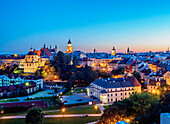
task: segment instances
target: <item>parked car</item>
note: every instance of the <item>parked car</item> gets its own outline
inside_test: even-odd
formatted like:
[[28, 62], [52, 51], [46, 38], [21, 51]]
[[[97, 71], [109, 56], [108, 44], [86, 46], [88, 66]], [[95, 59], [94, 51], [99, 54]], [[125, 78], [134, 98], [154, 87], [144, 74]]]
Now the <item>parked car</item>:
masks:
[[63, 102], [63, 103], [67, 103], [67, 100], [66, 100], [64, 101]]

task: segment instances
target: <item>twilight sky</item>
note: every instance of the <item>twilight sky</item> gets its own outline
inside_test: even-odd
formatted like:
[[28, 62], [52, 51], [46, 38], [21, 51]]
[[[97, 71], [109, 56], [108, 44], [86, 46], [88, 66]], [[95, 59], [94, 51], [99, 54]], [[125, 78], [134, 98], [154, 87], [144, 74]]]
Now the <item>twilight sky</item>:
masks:
[[117, 52], [124, 52], [127, 47], [129, 46], [131, 50], [138, 52], [145, 51], [166, 51], [169, 45], [170, 48], [170, 0], [0, 0], [0, 53], [27, 53], [31, 46], [36, 49], [40, 49], [44, 43], [48, 46], [50, 45], [54, 46], [57, 45], [59, 50], [65, 51], [67, 46], [68, 39], [70, 38], [72, 42], [73, 50], [82, 50], [88, 52], [92, 52], [94, 48], [99, 52], [100, 51], [111, 52], [112, 47], [115, 46]]

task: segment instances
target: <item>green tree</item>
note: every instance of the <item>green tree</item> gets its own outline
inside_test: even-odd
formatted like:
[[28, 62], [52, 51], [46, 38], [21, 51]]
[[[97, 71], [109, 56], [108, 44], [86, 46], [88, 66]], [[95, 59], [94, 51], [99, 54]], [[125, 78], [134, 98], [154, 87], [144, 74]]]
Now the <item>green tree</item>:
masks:
[[129, 99], [125, 99], [121, 101], [115, 102], [105, 110], [99, 122], [102, 123], [109, 123], [109, 121], [115, 123], [118, 121], [122, 121], [123, 120], [125, 121], [126, 118], [130, 118], [131, 120], [135, 118], [135, 117], [140, 115], [146, 112], [146, 110], [157, 103], [158, 103], [158, 97], [154, 95], [152, 95], [146, 92], [142, 93], [136, 93], [130, 96]]
[[73, 64], [74, 66], [78, 65], [78, 58], [75, 54], [73, 58]]
[[124, 74], [124, 68], [123, 67], [119, 67], [119, 68], [115, 70], [114, 68], [111, 72], [113, 75], [119, 75]]
[[35, 73], [35, 76], [41, 76], [41, 73], [38, 69]]
[[32, 108], [34, 109], [29, 110], [29, 111], [26, 116], [25, 121], [26, 124], [41, 124], [43, 120], [44, 116], [44, 114], [41, 109], [40, 109], [36, 107]]
[[130, 100], [131, 100], [133, 105], [132, 108], [132, 109], [134, 112], [135, 113], [139, 115], [144, 113], [148, 108], [157, 103], [158, 103], [159, 99], [159, 97], [155, 95], [149, 94], [148, 92], [145, 92], [141, 93], [135, 93], [135, 94], [130, 96], [129, 99]]
[[170, 93], [168, 94], [163, 95], [165, 96], [161, 96], [159, 103], [156, 104], [151, 106], [147, 111], [138, 117], [136, 117], [133, 121], [134, 124], [136, 123], [141, 124], [159, 124], [160, 122], [160, 114], [163, 113], [170, 113]]
[[139, 83], [141, 83], [141, 78], [140, 73], [139, 73], [135, 71], [132, 73], [134, 77], [138, 80]]
[[69, 79], [68, 81], [69, 83], [69, 88], [70, 88], [74, 85], [76, 78], [75, 74], [72, 74]]
[[6, 65], [7, 64], [3, 63], [1, 65], [2, 70], [5, 70], [6, 69]]

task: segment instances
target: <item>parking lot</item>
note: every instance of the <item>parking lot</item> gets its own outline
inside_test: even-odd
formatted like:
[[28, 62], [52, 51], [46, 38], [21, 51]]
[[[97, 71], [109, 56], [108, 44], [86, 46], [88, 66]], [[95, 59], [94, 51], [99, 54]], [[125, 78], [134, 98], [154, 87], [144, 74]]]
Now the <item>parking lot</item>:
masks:
[[71, 104], [82, 103], [93, 101], [99, 102], [99, 100], [94, 98], [92, 98], [86, 95], [86, 93], [81, 93], [74, 95], [64, 96], [60, 97], [60, 99], [63, 103], [64, 102], [65, 105]]

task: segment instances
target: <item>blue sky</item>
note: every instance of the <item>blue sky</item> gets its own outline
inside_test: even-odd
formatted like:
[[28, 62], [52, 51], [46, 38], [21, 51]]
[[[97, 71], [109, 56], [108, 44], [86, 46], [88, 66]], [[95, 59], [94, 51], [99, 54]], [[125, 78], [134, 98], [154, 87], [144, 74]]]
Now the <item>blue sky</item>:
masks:
[[51, 45], [57, 45], [59, 50], [65, 51], [67, 46], [68, 39], [70, 38], [72, 42], [73, 50], [82, 50], [88, 52], [92, 52], [94, 48], [98, 51], [110, 52], [113, 46], [115, 46], [118, 52], [124, 52], [127, 47], [129, 46], [131, 50], [138, 52], [143, 51], [165, 51], [170, 45], [170, 1], [160, 0], [0, 0], [0, 7], [0, 53], [27, 53], [31, 46], [36, 49], [40, 49], [44, 43], [48, 46]]

